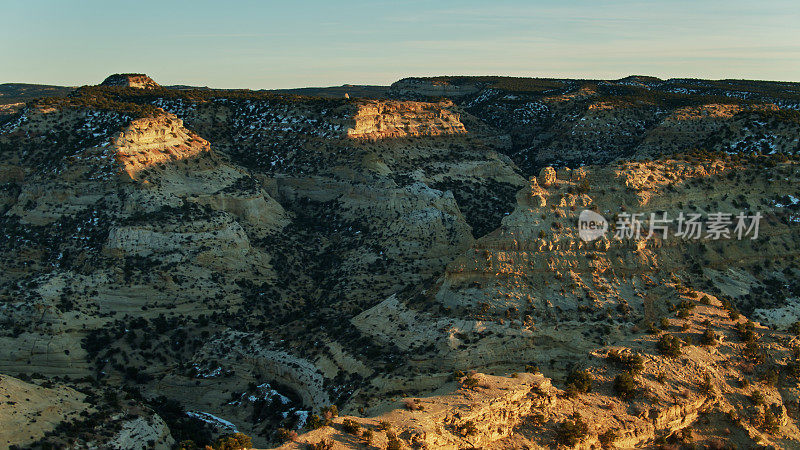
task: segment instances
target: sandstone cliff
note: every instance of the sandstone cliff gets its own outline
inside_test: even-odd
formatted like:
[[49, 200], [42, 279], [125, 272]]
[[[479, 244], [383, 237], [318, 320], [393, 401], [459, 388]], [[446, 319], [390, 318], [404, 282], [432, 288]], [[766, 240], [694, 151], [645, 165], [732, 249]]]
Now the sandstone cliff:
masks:
[[389, 138], [444, 135], [466, 133], [466, 129], [460, 120], [460, 116], [449, 109], [453, 107], [452, 102], [443, 102], [435, 104], [416, 102], [375, 101], [359, 104], [354, 119], [355, 125], [347, 131], [347, 136], [351, 138], [375, 140]]
[[175, 163], [184, 160], [197, 157], [210, 150], [210, 143], [185, 129], [181, 120], [174, 116], [165, 115], [154, 118], [139, 119], [132, 122], [110, 142], [115, 152], [114, 157], [120, 165], [122, 169], [131, 179], [136, 180], [141, 171], [168, 163]]

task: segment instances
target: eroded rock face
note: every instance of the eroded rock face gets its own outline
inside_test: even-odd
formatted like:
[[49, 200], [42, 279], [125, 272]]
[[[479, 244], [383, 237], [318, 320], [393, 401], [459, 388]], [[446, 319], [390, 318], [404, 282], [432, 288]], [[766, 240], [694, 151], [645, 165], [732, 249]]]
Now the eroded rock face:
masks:
[[132, 122], [112, 140], [112, 145], [115, 151], [114, 157], [121, 166], [123, 171], [132, 179], [136, 180], [141, 171], [168, 163], [175, 163], [186, 159], [195, 158], [210, 150], [210, 143], [185, 129], [182, 121], [173, 115], [166, 114], [155, 118], [136, 119]]
[[108, 252], [131, 256], [135, 255], [146, 257], [156, 254], [167, 255], [181, 253], [177, 251], [191, 247], [204, 248], [217, 252], [221, 251], [230, 252], [230, 258], [244, 257], [250, 249], [250, 243], [244, 230], [239, 224], [224, 215], [216, 220], [200, 221], [193, 223], [183, 223], [178, 227], [170, 226], [153, 227], [149, 225], [139, 226], [127, 226], [110, 229], [107, 245]]
[[160, 450], [164, 450], [171, 449], [176, 443], [166, 423], [158, 415], [154, 415], [148, 418], [139, 417], [123, 422], [119, 431], [110, 441], [103, 444], [109, 448], [122, 450], [135, 449], [143, 449], [152, 448]]
[[466, 129], [460, 120], [459, 114], [450, 110], [454, 105], [450, 102], [442, 102], [437, 104], [429, 103], [401, 101], [373, 101], [359, 104], [357, 112], [354, 117], [355, 123], [347, 132], [348, 137], [358, 139], [376, 140], [390, 138], [447, 135], [466, 133]]

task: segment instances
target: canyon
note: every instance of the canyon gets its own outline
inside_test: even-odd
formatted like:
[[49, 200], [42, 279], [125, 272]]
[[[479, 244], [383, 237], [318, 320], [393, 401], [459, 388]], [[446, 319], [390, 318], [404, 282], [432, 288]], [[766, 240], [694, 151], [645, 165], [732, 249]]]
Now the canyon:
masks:
[[[244, 432], [256, 448], [674, 448], [797, 447], [800, 433], [800, 315], [797, 253], [800, 240], [800, 85], [793, 83], [629, 77], [619, 80], [569, 80], [486, 77], [411, 78], [345, 98], [340, 89], [309, 88], [302, 95], [280, 92], [162, 87], [144, 74], [115, 74], [101, 84], [15, 101], [0, 121], [0, 207], [2, 211], [0, 301], [0, 420], [15, 426], [0, 433], [0, 445], [41, 448], [201, 448], [222, 437]], [[653, 230], [650, 213], [674, 218], [686, 213], [760, 216], [758, 236], [681, 237]], [[587, 209], [607, 219], [610, 229], [596, 240], [581, 239], [580, 216]], [[618, 233], [622, 217], [642, 216], [643, 235], [629, 238]]]

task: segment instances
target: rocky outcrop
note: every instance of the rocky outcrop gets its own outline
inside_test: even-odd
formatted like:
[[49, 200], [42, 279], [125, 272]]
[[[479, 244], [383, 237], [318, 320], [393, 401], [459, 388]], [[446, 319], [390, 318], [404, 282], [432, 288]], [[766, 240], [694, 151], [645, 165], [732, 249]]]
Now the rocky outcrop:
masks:
[[116, 136], [112, 139], [111, 144], [115, 152], [114, 157], [124, 172], [133, 180], [138, 179], [140, 172], [163, 164], [179, 162], [192, 158], [196, 158], [210, 150], [209, 142], [183, 128], [183, 121], [170, 114], [166, 114], [160, 117], [139, 119], [135, 120]]
[[170, 431], [163, 419], [157, 415], [153, 415], [149, 417], [137, 417], [133, 419], [125, 421], [121, 424], [119, 432], [109, 441], [103, 444], [104, 447], [112, 449], [125, 450], [143, 450], [147, 449], [166, 450], [173, 448], [175, 444], [175, 440], [171, 435]]
[[452, 111], [453, 106], [451, 102], [430, 103], [403, 101], [372, 101], [359, 104], [354, 119], [355, 123], [347, 132], [348, 138], [375, 140], [390, 138], [460, 134], [466, 133], [464, 126], [461, 122], [459, 114]]
[[[516, 428], [531, 411], [544, 411], [556, 405], [557, 399], [551, 391], [550, 380], [540, 375], [521, 374], [512, 383], [507, 379], [480, 374], [470, 376], [477, 381], [478, 387], [476, 391], [464, 390], [434, 399], [430, 403], [422, 402], [425, 420], [418, 420], [399, 436], [407, 438], [412, 445], [427, 448], [463, 448], [465, 444], [475, 448], [484, 448], [512, 434]], [[412, 419], [416, 414], [404, 412], [395, 412], [390, 415], [393, 423], [403, 424], [404, 420]]]
[[100, 84], [101, 86], [122, 87], [126, 87], [142, 89], [151, 89], [160, 87], [155, 81], [145, 74], [129, 73], [123, 74], [114, 74], [109, 76]]
[[380, 422], [391, 423], [391, 428], [384, 433], [374, 432], [372, 444], [382, 448], [386, 446], [389, 433], [395, 434], [405, 444], [413, 448], [439, 449], [488, 448], [512, 434], [531, 411], [546, 411], [556, 405], [557, 401], [549, 380], [541, 375], [521, 374], [513, 379], [482, 374], [469, 376], [477, 383], [474, 389], [455, 389], [451, 383], [446, 387], [451, 391], [434, 397], [404, 400], [405, 408], [400, 403], [394, 403], [395, 410], [382, 415], [368, 418], [358, 417], [342, 417], [335, 420], [331, 427], [326, 427], [304, 434], [298, 439], [279, 448], [284, 449], [296, 449], [325, 440], [336, 442], [346, 448], [354, 448], [346, 433], [338, 432], [344, 419], [353, 421], [366, 428], [372, 429]]
[[556, 171], [551, 167], [546, 167], [541, 170], [537, 179], [539, 185], [543, 187], [549, 187], [556, 182]]

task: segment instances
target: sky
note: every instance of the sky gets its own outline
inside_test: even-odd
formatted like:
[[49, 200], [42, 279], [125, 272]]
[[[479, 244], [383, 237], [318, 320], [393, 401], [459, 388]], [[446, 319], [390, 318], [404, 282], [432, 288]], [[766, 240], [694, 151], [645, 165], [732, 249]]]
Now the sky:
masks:
[[118, 0], [86, 1], [0, 0], [0, 81], [71, 85], [97, 84], [113, 72], [145, 72], [162, 85], [183, 84], [221, 88], [267, 89], [350, 84], [388, 84], [407, 76], [459, 75], [497, 75], [543, 77], [613, 79], [633, 74], [669, 77], [728, 78], [800, 81], [800, 0], [660, 1], [593, 0], [559, 1], [446, 0], [430, 1], [270, 1], [202, 0], [182, 1]]

